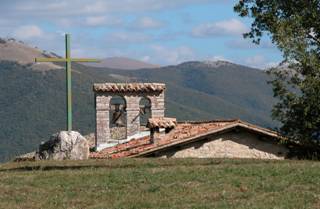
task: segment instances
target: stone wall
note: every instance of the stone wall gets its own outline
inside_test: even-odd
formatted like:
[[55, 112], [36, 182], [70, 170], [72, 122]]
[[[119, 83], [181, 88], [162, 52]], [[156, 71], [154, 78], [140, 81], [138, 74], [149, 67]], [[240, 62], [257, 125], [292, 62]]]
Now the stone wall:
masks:
[[110, 138], [113, 140], [119, 140], [126, 139], [126, 127], [112, 127], [114, 128], [110, 128]]
[[109, 124], [110, 122], [110, 101], [113, 96], [119, 96], [123, 97], [126, 102], [126, 106], [127, 116], [126, 120], [127, 122], [126, 126], [127, 130], [126, 136], [131, 136], [139, 132], [140, 128], [140, 109], [139, 105], [140, 101], [143, 97], [150, 99], [151, 103], [151, 117], [164, 117], [165, 110], [164, 103], [164, 92], [159, 93], [155, 92], [135, 93], [118, 93], [100, 92], [95, 94], [96, 114], [96, 147], [100, 144], [106, 143], [110, 140], [112, 140]]
[[203, 140], [186, 145], [178, 147], [174, 147], [167, 151], [157, 153], [157, 157], [176, 158], [188, 158], [186, 157], [195, 158], [244, 158], [267, 159], [284, 159], [288, 153], [288, 149], [283, 145], [278, 144], [271, 139], [261, 139], [258, 135], [245, 131], [239, 132], [232, 132], [226, 133]]
[[164, 97], [164, 92], [163, 92], [158, 95], [154, 95], [148, 96], [146, 97], [149, 98], [151, 102], [151, 117], [164, 117], [165, 110]]
[[125, 95], [124, 97], [126, 101], [127, 107], [126, 109], [127, 113], [127, 136], [131, 136], [139, 132], [140, 123], [139, 112], [140, 114], [139, 104], [141, 97], [141, 96], [136, 94], [132, 94], [130, 95]]
[[100, 144], [106, 143], [110, 138], [109, 119], [110, 109], [110, 105], [109, 105], [111, 97], [103, 94], [95, 94], [96, 117], [96, 147]]

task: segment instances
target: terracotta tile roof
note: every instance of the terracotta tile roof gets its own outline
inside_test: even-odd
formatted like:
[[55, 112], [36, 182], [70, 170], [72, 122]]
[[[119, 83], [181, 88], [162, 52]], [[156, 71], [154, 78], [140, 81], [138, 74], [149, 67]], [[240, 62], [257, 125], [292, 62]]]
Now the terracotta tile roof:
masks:
[[137, 92], [161, 92], [165, 90], [165, 84], [161, 83], [97, 83], [93, 85], [93, 90], [96, 92], [103, 92], [118, 93]]
[[134, 139], [126, 143], [117, 145], [116, 146], [104, 149], [99, 152], [92, 152], [89, 157], [98, 159], [107, 158], [136, 157], [146, 155], [158, 150], [164, 149], [171, 146], [183, 143], [199, 140], [211, 134], [219, 133], [236, 127], [240, 127], [245, 128], [258, 133], [270, 136], [276, 138], [281, 138], [278, 134], [272, 131], [247, 123], [243, 122], [239, 120], [218, 120], [214, 121], [194, 122], [188, 122], [178, 123], [176, 127], [172, 131], [165, 135], [154, 143], [151, 143], [149, 136], [137, 139]]
[[176, 127], [177, 123], [177, 122], [176, 118], [157, 117], [155, 118], [150, 118], [148, 121], [147, 127], [150, 128], [172, 128]]

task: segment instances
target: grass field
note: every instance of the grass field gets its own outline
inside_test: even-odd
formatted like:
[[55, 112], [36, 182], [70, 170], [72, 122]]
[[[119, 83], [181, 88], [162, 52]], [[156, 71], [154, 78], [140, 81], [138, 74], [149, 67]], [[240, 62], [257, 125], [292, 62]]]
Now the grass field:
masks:
[[90, 161], [38, 162], [10, 163], [0, 165], [0, 208], [33, 208], [158, 208], [284, 208], [320, 208], [320, 162], [308, 161], [269, 161], [247, 160], [197, 159], [123, 159], [121, 160]]

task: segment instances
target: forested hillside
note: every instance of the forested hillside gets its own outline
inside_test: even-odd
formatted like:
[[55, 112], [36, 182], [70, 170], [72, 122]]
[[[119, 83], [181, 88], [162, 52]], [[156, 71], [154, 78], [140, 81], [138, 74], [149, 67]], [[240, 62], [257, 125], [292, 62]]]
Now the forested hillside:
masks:
[[[167, 84], [166, 99], [166, 114], [179, 120], [203, 120], [223, 118], [239, 118], [243, 120], [267, 127], [273, 127], [277, 125], [270, 119], [270, 112], [273, 101], [271, 88], [267, 83], [268, 77], [265, 72], [229, 63], [221, 62], [216, 65], [200, 62], [189, 62], [174, 66], [170, 66], [157, 69], [146, 69], [133, 71], [94, 68], [73, 63], [73, 75], [72, 79], [74, 116], [74, 129], [79, 131], [83, 134], [94, 132], [94, 96], [92, 90], [92, 84], [96, 82], [134, 82], [138, 81], [147, 82], [163, 82]], [[0, 69], [0, 161], [8, 160], [13, 156], [36, 149], [40, 142], [48, 139], [51, 134], [65, 128], [65, 72], [61, 69], [46, 71], [36, 71], [27, 65], [23, 65], [13, 62], [1, 61]]]

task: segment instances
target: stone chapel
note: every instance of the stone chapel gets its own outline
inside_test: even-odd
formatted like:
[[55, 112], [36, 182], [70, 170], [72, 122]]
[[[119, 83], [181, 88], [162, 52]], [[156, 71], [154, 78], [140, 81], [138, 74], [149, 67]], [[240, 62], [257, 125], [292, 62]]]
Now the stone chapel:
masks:
[[285, 159], [289, 151], [287, 147], [280, 142], [284, 139], [275, 132], [237, 119], [204, 121], [181, 121], [177, 122], [176, 118], [165, 117], [165, 94], [166, 86], [162, 83], [98, 83], [93, 86], [95, 97], [96, 121], [95, 146], [95, 151], [90, 154], [91, 158], [99, 159], [104, 158], [139, 157], [164, 157], [169, 158], [173, 157], [212, 158], [247, 158], [270, 159]]

